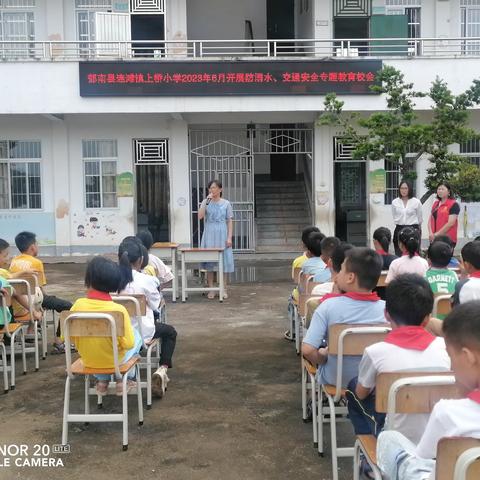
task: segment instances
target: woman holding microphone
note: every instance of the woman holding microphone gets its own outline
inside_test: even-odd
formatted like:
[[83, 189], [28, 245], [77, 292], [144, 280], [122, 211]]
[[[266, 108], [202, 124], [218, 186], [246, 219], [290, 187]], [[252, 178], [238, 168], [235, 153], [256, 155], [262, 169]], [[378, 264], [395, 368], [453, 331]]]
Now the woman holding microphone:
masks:
[[399, 233], [404, 227], [408, 226], [418, 230], [421, 239], [421, 227], [423, 218], [422, 213], [422, 204], [419, 199], [413, 196], [413, 188], [410, 182], [402, 180], [398, 188], [398, 197], [393, 200], [391, 205], [393, 218], [395, 226], [393, 241], [395, 253], [399, 258], [402, 254], [398, 242]]
[[[198, 213], [198, 219], [205, 219], [204, 224], [204, 229], [200, 245], [201, 248], [225, 248], [223, 255], [224, 285], [227, 286], [227, 274], [234, 272], [234, 266], [232, 246], [233, 222], [233, 212], [232, 207], [229, 201], [222, 198], [222, 183], [216, 179], [209, 182], [208, 187], [209, 195], [202, 201]], [[214, 283], [214, 272], [219, 268], [215, 263], [204, 263], [203, 266], [207, 271], [207, 277], [208, 287], [212, 288]], [[207, 296], [210, 299], [215, 298], [215, 292], [209, 292]], [[225, 289], [224, 299], [229, 298]]]

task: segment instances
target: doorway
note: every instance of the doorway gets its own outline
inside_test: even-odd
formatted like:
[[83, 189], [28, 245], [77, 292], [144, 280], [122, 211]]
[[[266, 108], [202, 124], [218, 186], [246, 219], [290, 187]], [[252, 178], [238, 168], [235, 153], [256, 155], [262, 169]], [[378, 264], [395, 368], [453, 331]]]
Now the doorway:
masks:
[[[163, 43], [153, 44], [149, 42], [163, 40], [165, 39], [164, 19], [164, 15], [151, 15], [137, 14], [135, 15], [131, 15], [131, 39], [138, 42], [133, 44], [133, 49], [136, 55], [150, 57], [159, 57], [165, 55], [165, 44]], [[145, 43], [139, 42], [137, 41], [145, 41]]]
[[294, 39], [294, 0], [267, 0], [267, 39]]
[[[369, 17], [334, 17], [334, 39], [365, 39], [369, 37]], [[358, 55], [367, 55], [368, 45], [366, 41], [352, 41], [350, 44], [351, 49], [358, 49]], [[336, 46], [340, 47], [340, 41]]]
[[335, 235], [342, 240], [357, 246], [365, 246], [367, 243], [367, 208], [366, 185], [366, 162], [361, 160], [354, 160], [351, 155], [352, 146], [343, 144], [335, 138], [334, 179], [335, 209]]

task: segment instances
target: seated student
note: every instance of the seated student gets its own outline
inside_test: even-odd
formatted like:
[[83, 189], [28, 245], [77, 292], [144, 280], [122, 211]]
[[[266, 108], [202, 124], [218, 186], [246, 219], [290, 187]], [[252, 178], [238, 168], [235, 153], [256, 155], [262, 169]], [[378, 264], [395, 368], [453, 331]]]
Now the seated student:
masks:
[[434, 479], [436, 451], [439, 440], [445, 437], [467, 437], [480, 438], [480, 301], [474, 301], [455, 307], [443, 322], [443, 333], [445, 337], [446, 346], [457, 383], [465, 393], [465, 398], [454, 400], [440, 400], [434, 407], [419, 443], [415, 445], [400, 433], [393, 430], [382, 432], [378, 438], [377, 449], [378, 464], [386, 478], [393, 480]]
[[320, 231], [317, 227], [313, 226], [309, 226], [303, 229], [301, 237], [302, 245], [304, 252], [302, 255], [295, 258], [292, 263], [292, 276], [295, 268], [301, 268], [304, 262], [309, 258], [308, 253], [308, 249], [306, 245], [308, 236], [313, 232], [320, 233]]
[[344, 242], [340, 242], [340, 244], [334, 249], [328, 262], [328, 266], [331, 272], [331, 281], [323, 283], [314, 287], [312, 291], [312, 295], [321, 295], [336, 294], [345, 293], [340, 291], [336, 282], [337, 276], [341, 269], [342, 264], [345, 259], [346, 252], [355, 247], [348, 243]]
[[[160, 282], [161, 289], [166, 288], [173, 279], [174, 277], [170, 268], [159, 258], [151, 253], [148, 253], [147, 262], [147, 267], [144, 268], [144, 273], [157, 277]], [[144, 230], [136, 234], [136, 237], [140, 240], [147, 250], [149, 252], [153, 244], [153, 237], [150, 231]]]
[[460, 281], [456, 284], [452, 302], [453, 306], [473, 300], [480, 300], [480, 241], [473, 241], [463, 245], [461, 252], [463, 268], [468, 275], [468, 278]]
[[[372, 249], [356, 247], [348, 250], [340, 271], [337, 275], [336, 280], [339, 289], [345, 293], [337, 296], [333, 296], [323, 301], [315, 311], [305, 337], [302, 344], [302, 355], [314, 365], [318, 365], [318, 376], [321, 384], [335, 384], [336, 379], [337, 357], [328, 355], [328, 333], [329, 327], [335, 324], [369, 324], [373, 323], [385, 324], [384, 310], [385, 304], [376, 294], [372, 292], [376, 285], [382, 269], [382, 261], [380, 256]], [[361, 356], [349, 356], [344, 358], [342, 388], [357, 374]]]
[[[161, 344], [160, 367], [152, 374], [152, 392], [161, 399], [165, 393], [169, 379], [167, 372], [172, 366], [172, 358], [175, 348], [177, 332], [171, 325], [155, 322], [154, 311], [158, 310], [162, 297], [159, 291], [159, 280], [155, 277], [141, 273], [142, 262], [149, 253], [137, 237], [126, 237], [119, 246], [118, 254], [122, 277], [120, 288], [121, 293], [130, 294], [128, 293], [144, 294], [147, 302], [146, 316], [142, 317], [142, 331], [144, 344], [148, 344], [155, 338], [161, 338]], [[138, 329], [137, 321], [133, 320], [133, 326]]]
[[[366, 348], [359, 366], [358, 376], [349, 383], [347, 394], [349, 417], [352, 422], [356, 435], [365, 434], [379, 435], [386, 416], [375, 412], [375, 388], [376, 376], [380, 373], [408, 370], [435, 371], [450, 370], [450, 361], [446, 351], [444, 339], [433, 335], [425, 330], [423, 326], [429, 319], [433, 306], [434, 298], [431, 288], [425, 279], [415, 274], [402, 274], [391, 282], [386, 290], [385, 318], [391, 323], [392, 330], [383, 341], [372, 345]], [[416, 414], [407, 415], [396, 414], [393, 427], [415, 443], [419, 440], [428, 420], [428, 415]]]
[[[9, 269], [11, 273], [28, 272], [32, 271], [37, 274], [40, 288], [43, 299], [41, 305], [43, 309], [50, 310], [55, 310], [58, 312], [69, 310], [73, 306], [71, 302], [58, 298], [55, 296], [46, 295], [43, 288], [47, 283], [44, 271], [43, 262], [37, 258], [39, 253], [38, 244], [35, 233], [24, 231], [16, 235], [15, 240], [16, 246], [21, 254], [12, 259]], [[65, 346], [60, 337], [60, 323], [59, 323], [54, 341], [52, 353], [65, 353]]]
[[420, 240], [419, 231], [411, 227], [405, 227], [400, 231], [399, 238], [399, 246], [403, 256], [391, 262], [385, 282], [387, 284], [399, 275], [406, 273], [412, 273], [424, 276], [429, 267], [428, 263], [426, 260], [419, 256]]
[[453, 256], [454, 252], [454, 245], [451, 239], [448, 235], [439, 235], [434, 237], [432, 244], [438, 241], [446, 243], [450, 248], [451, 253], [451, 257], [448, 265], [446, 266], [449, 268], [458, 268], [460, 267], [460, 263], [458, 259]]
[[314, 275], [322, 271], [326, 268], [326, 264], [322, 258], [322, 251], [321, 247], [322, 241], [326, 238], [322, 233], [313, 232], [308, 236], [306, 245], [308, 258], [303, 264], [301, 268], [302, 273]]
[[[118, 338], [117, 344], [119, 363], [123, 364], [140, 351], [142, 340], [140, 336], [133, 328], [127, 310], [123, 306], [113, 302], [109, 292], [117, 292], [121, 286], [122, 276], [119, 266], [112, 261], [102, 256], [95, 257], [88, 263], [85, 276], [85, 285], [88, 289], [86, 298], [77, 299], [73, 305], [70, 311], [96, 312], [117, 311], [123, 313], [124, 321], [124, 335]], [[112, 368], [114, 364], [111, 339], [106, 337], [71, 337], [86, 367], [93, 368]], [[96, 386], [97, 394], [102, 396], [107, 394], [110, 375], [99, 374], [95, 376], [97, 380]], [[132, 372], [131, 376], [127, 382], [127, 389], [130, 390], [137, 386]], [[122, 382], [117, 380], [116, 387], [116, 395], [122, 395]]]
[[[434, 241], [429, 247], [427, 256], [430, 267], [425, 274], [425, 278], [429, 283], [435, 295], [453, 294], [458, 280], [457, 274], [452, 270], [447, 267], [451, 257], [451, 249], [449, 245], [440, 241]], [[442, 319], [445, 317], [437, 316]]]
[[[11, 322], [12, 317], [11, 312], [9, 308], [4, 309], [0, 302], [0, 329], [7, 324]], [[9, 283], [4, 277], [0, 276], [0, 296], [9, 294], [12, 295], [13, 289]], [[0, 342], [2, 339], [2, 334], [0, 334]]]
[[377, 253], [382, 256], [383, 264], [383, 270], [388, 270], [392, 261], [398, 258], [396, 255], [389, 254], [389, 250], [392, 237], [391, 233], [389, 229], [385, 227], [379, 227], [374, 231], [373, 235], [373, 239], [374, 247]]
[[325, 268], [315, 273], [313, 281], [316, 282], [329, 282], [331, 278], [331, 271], [328, 266], [331, 256], [333, 252], [340, 244], [340, 240], [336, 237], [327, 237], [322, 240], [321, 245], [321, 258], [325, 264]]

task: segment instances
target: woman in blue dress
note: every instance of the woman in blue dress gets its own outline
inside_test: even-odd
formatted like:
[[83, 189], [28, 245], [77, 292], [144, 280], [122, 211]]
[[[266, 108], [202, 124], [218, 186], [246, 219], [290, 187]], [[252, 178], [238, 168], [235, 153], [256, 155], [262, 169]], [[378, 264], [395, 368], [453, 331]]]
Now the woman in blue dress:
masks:
[[[206, 199], [202, 202], [198, 212], [199, 219], [205, 219], [204, 224], [204, 229], [200, 246], [202, 248], [224, 247], [223, 262], [225, 292], [223, 298], [229, 298], [226, 292], [227, 278], [227, 274], [234, 272], [234, 266], [232, 246], [233, 220], [233, 212], [232, 207], [229, 201], [222, 198], [222, 183], [216, 179], [209, 182], [208, 187], [209, 193]], [[205, 263], [204, 267], [207, 271], [207, 279], [208, 285], [211, 289], [214, 284], [214, 272], [218, 270], [218, 265], [214, 263]], [[207, 296], [210, 299], [215, 298], [215, 292], [209, 292]]]

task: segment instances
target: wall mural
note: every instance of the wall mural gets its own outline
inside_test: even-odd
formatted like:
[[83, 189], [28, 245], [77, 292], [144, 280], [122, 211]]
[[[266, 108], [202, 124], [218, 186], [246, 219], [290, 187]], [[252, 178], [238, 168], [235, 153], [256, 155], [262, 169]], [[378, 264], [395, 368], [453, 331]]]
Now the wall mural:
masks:
[[118, 212], [112, 212], [90, 211], [91, 212], [74, 213], [72, 219], [72, 234], [73, 236], [72, 243], [79, 244], [100, 244], [105, 243], [110, 244], [120, 241], [125, 235], [125, 231], [122, 232], [121, 224], [129, 227], [128, 222], [124, 222], [120, 221]]

